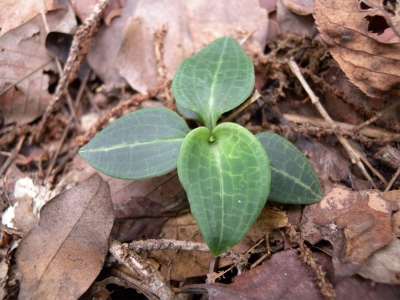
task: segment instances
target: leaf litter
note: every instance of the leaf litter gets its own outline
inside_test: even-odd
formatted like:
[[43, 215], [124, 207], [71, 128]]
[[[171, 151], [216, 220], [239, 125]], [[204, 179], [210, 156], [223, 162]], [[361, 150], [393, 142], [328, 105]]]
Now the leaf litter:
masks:
[[[322, 203], [305, 207], [280, 205], [269, 202], [247, 237], [233, 249], [232, 255], [213, 262], [210, 254], [197, 251], [193, 248], [178, 250], [171, 245], [167, 250], [141, 251], [137, 264], [149, 267], [145, 262], [152, 262], [152, 272], [159, 272], [170, 285], [180, 291], [208, 291], [209, 299], [265, 299], [266, 294], [272, 299], [310, 298], [365, 299], [399, 299], [399, 234], [398, 181], [392, 183], [390, 194], [369, 190], [371, 185], [352, 164], [335, 137], [333, 129], [314, 121], [320, 117], [286, 64], [286, 59], [293, 55], [309, 83], [333, 119], [354, 127], [335, 128], [345, 137], [353, 139], [370, 163], [390, 181], [399, 166], [384, 146], [389, 145], [396, 149], [400, 127], [396, 98], [387, 94], [396, 94], [396, 71], [385, 77], [374, 76], [378, 67], [390, 70], [396, 66], [397, 16], [391, 13], [398, 10], [397, 1], [350, 1], [342, 4], [355, 9], [352, 18], [346, 17], [346, 8], [341, 6], [334, 10], [331, 2], [316, 0], [314, 10], [320, 36], [316, 33], [310, 11], [310, 1], [284, 1], [248, 1], [245, 7], [225, 4], [211, 8], [207, 1], [191, 4], [175, 1], [168, 8], [163, 0], [150, 2], [156, 9], [148, 15], [148, 1], [114, 1], [106, 13], [88, 57], [89, 64], [98, 78], [90, 77], [82, 93], [83, 101], [76, 101], [78, 119], [92, 112], [101, 118], [87, 133], [76, 124], [67, 136], [67, 144], [59, 143], [61, 134], [54, 134], [60, 124], [66, 124], [69, 114], [64, 106], [48, 120], [50, 130], [45, 140], [36, 141], [29, 137], [34, 130], [34, 120], [42, 116], [51, 97], [50, 79], [60, 75], [54, 66], [50, 72], [37, 71], [35, 90], [17, 80], [27, 75], [8, 81], [0, 80], [1, 86], [10, 86], [24, 96], [19, 98], [0, 98], [2, 124], [12, 124], [0, 128], [0, 166], [12, 161], [9, 168], [0, 168], [2, 205], [15, 207], [12, 228], [3, 227], [3, 235], [12, 239], [5, 239], [0, 253], [2, 274], [1, 291], [9, 299], [33, 294], [30, 283], [40, 274], [29, 269], [47, 258], [53, 244], [66, 239], [62, 234], [68, 226], [57, 227], [46, 225], [50, 214], [60, 206], [68, 207], [65, 214], [56, 213], [52, 219], [72, 218], [73, 212], [85, 202], [84, 193], [109, 183], [111, 203], [97, 205], [95, 211], [104, 217], [93, 217], [91, 225], [83, 228], [83, 232], [101, 227], [101, 219], [109, 221], [96, 242], [102, 246], [101, 254], [87, 256], [81, 252], [92, 238], [84, 238], [79, 234], [70, 236], [76, 241], [76, 247], [60, 247], [68, 255], [79, 255], [80, 267], [88, 270], [74, 277], [73, 271], [62, 271], [67, 279], [58, 275], [42, 281], [46, 287], [43, 292], [54, 296], [54, 283], [77, 286], [77, 290], [67, 292], [68, 299], [76, 299], [87, 290], [102, 269], [102, 274], [84, 296], [118, 299], [119, 295], [136, 289], [152, 300], [156, 295], [171, 300], [148, 283], [158, 277], [138, 275], [138, 268], [122, 269], [114, 260], [123, 261], [123, 257], [106, 256], [111, 228], [111, 217], [116, 219], [110, 236], [124, 242], [155, 239], [176, 240], [203, 243], [200, 232], [189, 211], [187, 201], [176, 175], [172, 174], [152, 180], [135, 181], [90, 177], [95, 172], [76, 157], [75, 138], [79, 135], [89, 135], [129, 112], [150, 105], [167, 106], [168, 84], [180, 62], [220, 36], [231, 35], [239, 41], [250, 36], [244, 46], [256, 66], [256, 86], [262, 97], [238, 115], [237, 122], [255, 133], [266, 131], [278, 133], [296, 145], [311, 161], [325, 190], [325, 197]], [[39, 9], [29, 9], [30, 17], [18, 16], [18, 22], [10, 22], [8, 17], [2, 19], [2, 38], [13, 32], [20, 31], [21, 45], [34, 45], [39, 57], [51, 60], [44, 47], [44, 31]], [[38, 224], [37, 194], [18, 197], [13, 194], [16, 180], [31, 177], [35, 185], [48, 192], [45, 201], [64, 190], [81, 182], [88, 189], [68, 190], [43, 206]], [[56, 159], [55, 185], [44, 183], [51, 159]], [[21, 282], [15, 280], [13, 255], [18, 238], [25, 235], [17, 251], [17, 267], [22, 277]], [[75, 13], [83, 21], [89, 16], [96, 2], [85, 9], [74, 4]], [[46, 17], [52, 31], [52, 16], [61, 20], [60, 6], [55, 10], [46, 6]], [[29, 242], [47, 231], [48, 246]], [[67, 193], [74, 193], [80, 200], [77, 205], [68, 204]], [[363, 71], [342, 63], [343, 57], [355, 64], [362, 62]], [[28, 136], [16, 153], [15, 141], [20, 134]], [[153, 36], [165, 24], [165, 36], [159, 40]], [[386, 110], [372, 125], [362, 123]], [[387, 185], [374, 176], [375, 183], [382, 192]], [[69, 91], [78, 95], [79, 82], [70, 86]], [[18, 48], [10, 43], [7, 55], [14, 55]], [[379, 129], [379, 134], [372, 137], [364, 130]], [[173, 8], [180, 13], [166, 16], [165, 11]], [[366, 127], [358, 131], [345, 130], [361, 125]], [[59, 157], [53, 158], [57, 147], [62, 147]], [[360, 46], [368, 53], [358, 58]], [[334, 294], [328, 287], [323, 281], [332, 283]], [[126, 258], [134, 260], [136, 254], [131, 252]], [[53, 273], [51, 265], [43, 278]], [[296, 239], [290, 228], [297, 229]], [[33, 255], [32, 248], [42, 252]], [[235, 17], [238, 10], [243, 20]], [[323, 39], [329, 50], [320, 44]], [[136, 73], [133, 77], [124, 68]], [[150, 55], [146, 62], [144, 54]]]

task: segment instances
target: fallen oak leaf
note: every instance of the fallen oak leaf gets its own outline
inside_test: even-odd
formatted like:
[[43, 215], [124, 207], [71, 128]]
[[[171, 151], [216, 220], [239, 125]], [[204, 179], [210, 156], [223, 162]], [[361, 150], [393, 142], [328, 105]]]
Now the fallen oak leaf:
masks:
[[77, 186], [60, 194], [43, 206], [39, 223], [25, 235], [18, 248], [16, 256], [18, 270], [21, 278], [21, 285], [19, 299], [38, 299], [42, 300], [51, 299], [76, 299], [82, 295], [96, 278], [102, 268], [108, 249], [108, 239], [114, 221], [113, 206], [111, 201], [109, 185], [96, 174]]
[[335, 0], [331, 1], [318, 0], [314, 1], [314, 14], [318, 28], [332, 55], [350, 80], [370, 97], [380, 97], [388, 94], [400, 96], [400, 40], [397, 29], [390, 25], [398, 22], [386, 19], [392, 13], [386, 7], [382, 6], [376, 1], [343, 1]]

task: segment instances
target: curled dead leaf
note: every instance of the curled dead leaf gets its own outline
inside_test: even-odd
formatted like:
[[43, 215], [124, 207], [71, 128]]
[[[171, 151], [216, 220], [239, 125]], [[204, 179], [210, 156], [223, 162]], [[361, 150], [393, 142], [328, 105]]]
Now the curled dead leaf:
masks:
[[314, 13], [319, 30], [334, 58], [351, 81], [370, 97], [378, 97], [389, 94], [400, 96], [400, 41], [399, 28], [400, 19], [397, 13], [398, 8], [393, 1], [361, 0], [355, 1], [329, 0], [316, 0], [314, 4]]
[[39, 223], [24, 236], [17, 250], [17, 265], [21, 280], [19, 299], [38, 299], [42, 300], [51, 299], [76, 299], [84, 293], [98, 275], [103, 265], [108, 249], [108, 240], [114, 218], [109, 186], [97, 173], [79, 185], [60, 194], [43, 206]]
[[283, 4], [290, 10], [294, 13], [300, 15], [309, 15], [313, 13], [313, 0], [282, 0]]
[[333, 261], [335, 272], [338, 276], [350, 276], [355, 274], [361, 266], [373, 253], [389, 244], [392, 239], [392, 230], [391, 219], [393, 211], [399, 210], [397, 204], [384, 198], [377, 191], [363, 191], [355, 192], [343, 187], [337, 186], [332, 189], [324, 198], [320, 203], [306, 207], [301, 224], [302, 237], [306, 240], [313, 244], [323, 240], [329, 241], [333, 247]]

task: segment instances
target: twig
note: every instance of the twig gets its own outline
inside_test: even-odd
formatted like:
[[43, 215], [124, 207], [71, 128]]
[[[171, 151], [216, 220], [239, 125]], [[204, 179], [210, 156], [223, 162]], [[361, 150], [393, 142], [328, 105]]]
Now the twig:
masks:
[[115, 240], [110, 240], [109, 245], [109, 250], [111, 254], [115, 257], [117, 261], [128, 268], [132, 273], [137, 274], [142, 281], [143, 285], [146, 285], [148, 289], [160, 299], [163, 300], [169, 300], [176, 299], [175, 295], [172, 289], [165, 280], [162, 276], [159, 271], [154, 268], [150, 263], [144, 260], [137, 254], [129, 249], [127, 244], [122, 244]]
[[[313, 92], [301, 73], [299, 68], [293, 58], [291, 58], [288, 63], [291, 69], [294, 74], [298, 79], [309, 96], [312, 102], [325, 120], [331, 127], [331, 128], [336, 129], [336, 124], [323, 107], [319, 101], [319, 99]], [[357, 152], [353, 149], [349, 143], [344, 137], [338, 134], [335, 129], [335, 134], [339, 141], [345, 149], [349, 156], [352, 164], [356, 164], [363, 174], [375, 189], [377, 189], [376, 185], [366, 170]]]
[[143, 286], [142, 282], [139, 280], [119, 270], [114, 268], [109, 272], [113, 275], [125, 281], [130, 284], [133, 288], [138, 290], [142, 293], [150, 300], [158, 300], [159, 298], [153, 294], [151, 290], [146, 289], [146, 286]]
[[384, 191], [385, 192], [389, 191], [392, 186], [398, 177], [399, 177], [400, 173], [400, 168], [398, 168], [396, 172], [393, 176], [392, 178], [386, 187]]
[[[52, 182], [54, 178], [54, 175], [52, 179], [50, 177], [57, 161], [59, 155], [69, 132], [72, 127], [73, 121], [72, 119], [77, 119], [73, 117], [76, 116], [76, 112], [80, 104], [83, 93], [86, 88], [86, 86], [90, 73], [89, 71], [82, 82], [77, 94], [75, 102], [75, 106], [72, 110], [73, 112], [72, 116], [68, 119], [68, 123], [65, 129], [64, 130], [60, 143], [52, 159], [52, 161], [47, 171], [46, 177], [51, 179], [47, 181]], [[78, 125], [77, 121], [75, 125]]]
[[68, 58], [61, 78], [59, 82], [55, 93], [44, 114], [41, 122], [40, 123], [37, 139], [40, 139], [43, 133], [46, 122], [50, 115], [54, 110], [59, 101], [71, 80], [75, 75], [81, 63], [87, 54], [89, 46], [93, 36], [97, 29], [102, 15], [111, 0], [100, 0], [96, 5], [92, 13], [78, 29], [74, 36]]
[[[368, 137], [379, 139], [384, 138], [391, 141], [396, 142], [400, 142], [400, 134], [396, 134], [383, 129], [377, 128], [373, 128], [365, 127], [358, 130], [358, 134]], [[302, 124], [307, 124], [320, 127], [333, 129], [330, 124], [323, 119], [313, 117], [290, 114], [283, 114], [283, 117], [289, 121]], [[335, 122], [336, 127], [335, 128], [339, 131], [347, 131], [347, 134], [350, 135], [354, 132], [357, 126], [351, 124], [340, 122]]]
[[388, 183], [386, 179], [385, 179], [381, 173], [370, 164], [365, 155], [366, 154], [361, 153], [356, 147], [353, 147], [353, 148], [358, 154], [363, 163], [371, 170], [376, 177], [378, 177], [386, 186]]
[[332, 285], [329, 281], [326, 276], [326, 272], [323, 270], [322, 266], [318, 265], [314, 259], [311, 251], [306, 245], [301, 237], [296, 231], [290, 223], [286, 230], [286, 234], [287, 233], [291, 241], [297, 243], [299, 246], [301, 255], [305, 263], [307, 263], [314, 270], [316, 274], [317, 284], [325, 298], [332, 300], [336, 299], [335, 298], [335, 292]]
[[257, 90], [255, 90], [255, 91], [249, 100], [243, 105], [233, 113], [223, 120], [223, 122], [230, 122], [233, 120], [245, 110], [256, 101], [260, 98], [261, 95], [259, 94]]
[[0, 168], [0, 175], [2, 175], [7, 169], [12, 162], [16, 157], [21, 149], [23, 143], [26, 137], [25, 135], [21, 137], [18, 143], [18, 144], [11, 154]]
[[[129, 244], [129, 249], [137, 253], [148, 251], [167, 250], [181, 250], [185, 251], [210, 252], [209, 248], [206, 244], [194, 242], [166, 239], [147, 239], [149, 240], [138, 241], [134, 241]], [[236, 252], [232, 250], [228, 250], [228, 251], [221, 255], [221, 257], [229, 259], [238, 264], [247, 263], [247, 259], [245, 255]]]
[[400, 106], [400, 101], [396, 101], [396, 102], [381, 111], [375, 115], [375, 116], [364, 122], [355, 127], [354, 127], [353, 131], [356, 132], [357, 132], [379, 119], [387, 113], [394, 110], [398, 107]]

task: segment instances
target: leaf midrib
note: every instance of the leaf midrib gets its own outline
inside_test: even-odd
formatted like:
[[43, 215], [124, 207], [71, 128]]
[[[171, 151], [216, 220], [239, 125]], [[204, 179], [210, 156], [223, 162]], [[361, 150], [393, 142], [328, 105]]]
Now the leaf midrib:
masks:
[[208, 125], [213, 127], [217, 124], [214, 124], [214, 111], [213, 106], [214, 108], [215, 97], [214, 92], [215, 94], [215, 88], [217, 79], [222, 63], [223, 60], [221, 58], [224, 54], [228, 39], [225, 39], [223, 46], [220, 53], [221, 53], [219, 58], [217, 67], [213, 77], [209, 102], [208, 109], [208, 115], [209, 113], [208, 119], [210, 123], [211, 124]]
[[158, 140], [145, 142], [141, 142], [130, 144], [131, 143], [125, 144], [120, 144], [115, 146], [109, 147], [98, 148], [92, 149], [82, 150], [78, 151], [82, 154], [83, 153], [92, 152], [107, 152], [121, 149], [139, 147], [137, 146], [153, 145], [158, 144], [164, 142], [174, 142], [183, 141], [184, 137], [180, 138], [162, 139]]
[[219, 173], [220, 185], [220, 192], [222, 203], [222, 208], [221, 213], [222, 211], [221, 217], [220, 236], [218, 244], [218, 249], [221, 244], [222, 240], [224, 225], [224, 221], [225, 213], [224, 215], [225, 210], [224, 191], [224, 182], [222, 174], [222, 169], [220, 156], [217, 148], [216, 145], [213, 145], [212, 149], [213, 148], [217, 165], [218, 173]]

